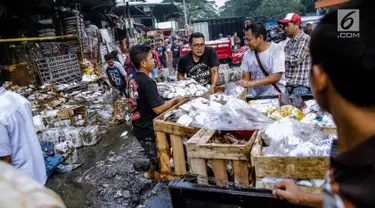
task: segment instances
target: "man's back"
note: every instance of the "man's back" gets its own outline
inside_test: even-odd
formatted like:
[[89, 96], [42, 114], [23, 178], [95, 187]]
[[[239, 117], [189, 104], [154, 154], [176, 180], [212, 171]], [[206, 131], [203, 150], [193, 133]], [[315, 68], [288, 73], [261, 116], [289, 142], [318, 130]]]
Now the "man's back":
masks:
[[0, 157], [11, 156], [11, 162], [16, 168], [28, 174], [40, 183], [44, 185], [47, 178], [43, 154], [34, 128], [30, 103], [22, 96], [4, 89], [5, 88], [0, 87]]

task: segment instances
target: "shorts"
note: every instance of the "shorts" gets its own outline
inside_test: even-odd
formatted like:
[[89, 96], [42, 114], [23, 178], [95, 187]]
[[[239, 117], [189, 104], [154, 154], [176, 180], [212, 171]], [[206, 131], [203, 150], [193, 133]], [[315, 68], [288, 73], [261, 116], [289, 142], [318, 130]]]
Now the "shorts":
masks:
[[117, 101], [118, 100], [122, 97], [126, 97], [126, 94], [125, 89], [121, 90], [116, 88], [112, 88], [112, 95], [113, 101]]
[[155, 68], [149, 75], [150, 78], [154, 79], [159, 77], [158, 68]]
[[155, 171], [160, 172], [159, 164], [157, 154], [156, 140], [154, 135], [148, 135], [150, 136], [142, 137], [136, 137], [138, 141], [142, 147], [144, 149], [145, 153], [150, 160], [150, 162], [154, 167]]

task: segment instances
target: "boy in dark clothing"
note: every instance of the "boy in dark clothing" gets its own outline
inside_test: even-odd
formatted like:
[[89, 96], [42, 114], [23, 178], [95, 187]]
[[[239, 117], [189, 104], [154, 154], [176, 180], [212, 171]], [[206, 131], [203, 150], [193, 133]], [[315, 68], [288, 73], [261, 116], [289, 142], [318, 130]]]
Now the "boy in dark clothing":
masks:
[[127, 74], [124, 69], [122, 65], [118, 62], [114, 60], [113, 54], [109, 54], [105, 55], [105, 59], [107, 63], [107, 64], [104, 65], [104, 69], [108, 78], [110, 84], [112, 88], [113, 102], [114, 111], [114, 115], [115, 121], [119, 117], [117, 112], [118, 108], [118, 100], [119, 100], [121, 96], [126, 96], [125, 92], [127, 87], [128, 79]]
[[177, 39], [174, 39], [173, 42], [173, 44], [171, 48], [173, 55], [173, 67], [175, 71], [177, 69], [177, 65], [180, 58], [180, 52], [181, 46], [178, 42]]
[[160, 181], [160, 176], [156, 150], [156, 145], [153, 124], [153, 119], [158, 115], [164, 112], [184, 99], [179, 96], [169, 101], [165, 101], [158, 93], [156, 84], [154, 80], [150, 78], [148, 74], [152, 72], [155, 67], [155, 63], [152, 55], [150, 46], [144, 45], [137, 45], [132, 47], [130, 53], [130, 57], [137, 70], [136, 74], [129, 80], [129, 99], [132, 105], [132, 117], [133, 133], [146, 152], [151, 162], [150, 168], [145, 178], [153, 178], [157, 181]]
[[163, 40], [159, 40], [159, 45], [156, 50], [157, 50], [160, 60], [161, 63], [164, 68], [167, 68], [166, 53], [167, 50], [163, 43]]

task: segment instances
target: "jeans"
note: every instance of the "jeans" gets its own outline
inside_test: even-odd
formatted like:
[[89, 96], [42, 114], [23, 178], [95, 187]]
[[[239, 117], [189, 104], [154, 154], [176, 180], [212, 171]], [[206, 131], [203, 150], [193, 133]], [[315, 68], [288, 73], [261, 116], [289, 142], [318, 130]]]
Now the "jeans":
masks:
[[292, 95], [294, 94], [303, 95], [310, 94], [312, 93], [310, 88], [302, 86], [292, 87], [294, 86], [287, 86], [288, 93]]

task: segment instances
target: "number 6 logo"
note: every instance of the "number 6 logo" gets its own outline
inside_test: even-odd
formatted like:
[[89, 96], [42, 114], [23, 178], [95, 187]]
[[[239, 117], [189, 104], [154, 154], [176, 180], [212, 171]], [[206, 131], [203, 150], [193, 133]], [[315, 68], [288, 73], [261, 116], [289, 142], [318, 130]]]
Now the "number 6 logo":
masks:
[[[351, 11], [351, 12], [346, 15], [345, 15], [340, 24], [341, 24], [341, 27], [346, 30], [350, 28], [353, 24], [354, 23], [354, 19], [350, 16], [355, 13], [355, 11]], [[347, 22], [349, 21], [349, 22], [346, 26], [345, 23]]]
[[359, 30], [359, 10], [357, 9], [351, 9], [353, 10], [347, 9], [339, 9], [338, 12], [338, 31], [341, 32], [358, 32]]

